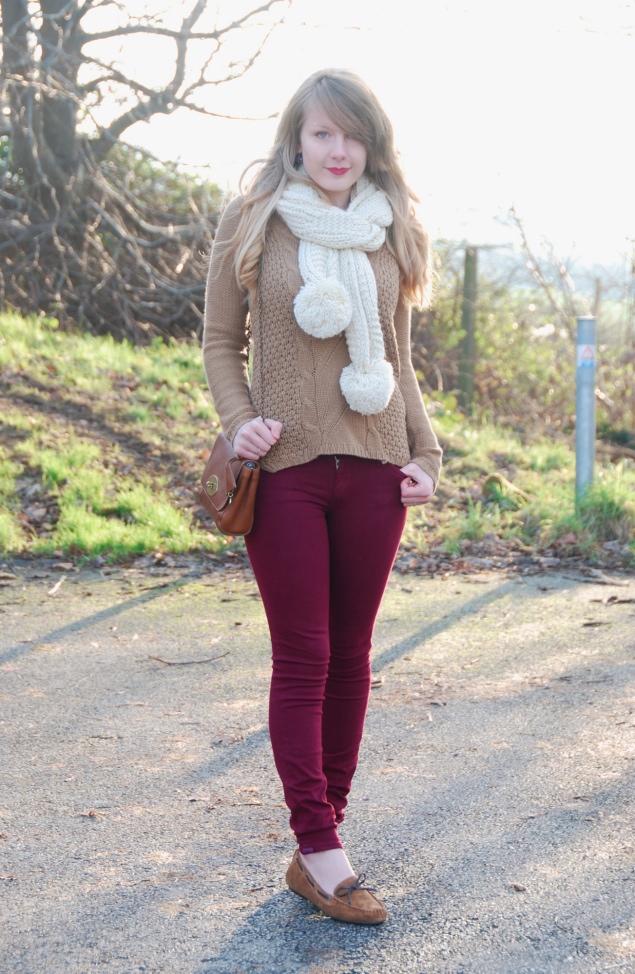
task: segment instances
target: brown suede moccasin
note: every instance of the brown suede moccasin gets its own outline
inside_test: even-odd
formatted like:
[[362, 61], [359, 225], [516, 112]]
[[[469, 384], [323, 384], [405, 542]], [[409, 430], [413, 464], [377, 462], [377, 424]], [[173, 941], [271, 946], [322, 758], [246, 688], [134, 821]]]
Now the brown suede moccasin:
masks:
[[373, 894], [373, 889], [364, 887], [365, 875], [352, 876], [342, 882], [331, 896], [321, 890], [301, 860], [300, 853], [296, 850], [292, 862], [287, 871], [286, 882], [293, 891], [304, 897], [319, 908], [323, 913], [334, 919], [346, 922], [362, 924], [378, 924], [384, 922], [387, 917], [386, 907]]

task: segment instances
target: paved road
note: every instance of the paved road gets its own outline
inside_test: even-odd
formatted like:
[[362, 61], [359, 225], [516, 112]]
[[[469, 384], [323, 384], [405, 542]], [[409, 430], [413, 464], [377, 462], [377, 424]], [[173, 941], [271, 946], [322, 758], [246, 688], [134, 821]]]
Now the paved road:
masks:
[[[376, 632], [374, 671], [384, 681], [373, 690], [361, 765], [343, 834], [353, 863], [376, 881], [391, 914], [382, 928], [352, 928], [321, 917], [283, 885], [293, 847], [266, 734], [266, 699], [269, 665], [265, 623], [253, 580], [245, 573], [152, 575], [138, 571], [70, 574], [51, 595], [60, 572], [33, 578], [33, 566], [0, 590], [0, 743], [3, 767], [0, 800], [0, 971], [4, 974], [138, 974], [553, 974], [635, 972], [635, 763], [635, 581], [613, 586], [558, 576], [425, 579], [396, 575], [390, 584]], [[190, 663], [229, 653], [215, 662]]]

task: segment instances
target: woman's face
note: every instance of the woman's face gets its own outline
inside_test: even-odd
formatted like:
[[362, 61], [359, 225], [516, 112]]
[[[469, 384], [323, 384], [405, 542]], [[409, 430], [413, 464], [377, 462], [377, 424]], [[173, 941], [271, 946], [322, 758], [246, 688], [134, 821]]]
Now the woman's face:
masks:
[[343, 208], [348, 206], [352, 187], [365, 170], [367, 159], [367, 151], [363, 143], [338, 128], [318, 104], [307, 110], [300, 132], [300, 142], [298, 148], [302, 155], [304, 167], [308, 175], [325, 193], [333, 205]]

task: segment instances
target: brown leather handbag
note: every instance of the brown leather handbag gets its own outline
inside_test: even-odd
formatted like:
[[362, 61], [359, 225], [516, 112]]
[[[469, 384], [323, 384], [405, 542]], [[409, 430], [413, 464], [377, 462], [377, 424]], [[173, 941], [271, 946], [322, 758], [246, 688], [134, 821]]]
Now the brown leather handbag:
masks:
[[256, 493], [261, 468], [257, 462], [238, 457], [229, 441], [221, 432], [216, 438], [213, 448], [202, 475], [201, 484], [195, 491], [201, 504], [213, 518], [219, 531], [227, 535], [244, 535], [252, 531]]

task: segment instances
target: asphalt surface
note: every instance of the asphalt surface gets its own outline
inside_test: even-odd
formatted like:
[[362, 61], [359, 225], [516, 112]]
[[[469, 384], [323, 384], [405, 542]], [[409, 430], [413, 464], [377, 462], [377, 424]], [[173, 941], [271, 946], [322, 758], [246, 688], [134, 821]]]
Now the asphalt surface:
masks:
[[494, 974], [635, 972], [635, 579], [598, 580], [551, 575], [515, 577], [491, 574], [440, 579], [393, 576], [378, 623], [372, 661], [378, 685], [373, 689], [359, 771], [342, 833], [351, 860], [377, 887], [391, 914], [381, 928], [350, 927], [323, 917], [283, 884], [294, 845], [270, 751], [266, 721], [270, 645], [254, 581], [246, 572], [75, 572], [28, 566], [0, 576], [0, 971], [4, 974], [138, 974]]

